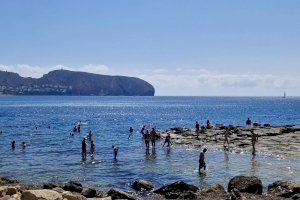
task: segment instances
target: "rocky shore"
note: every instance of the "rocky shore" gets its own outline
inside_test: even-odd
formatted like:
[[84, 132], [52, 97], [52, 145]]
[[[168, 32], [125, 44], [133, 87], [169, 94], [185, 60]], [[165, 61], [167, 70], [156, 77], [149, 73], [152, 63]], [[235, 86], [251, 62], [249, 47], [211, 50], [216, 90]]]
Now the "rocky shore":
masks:
[[122, 199], [128, 199], [132, 200], [143, 199], [149, 200], [176, 199], [188, 199], [211, 200], [245, 200], [249, 199], [266, 200], [274, 200], [289, 199], [293, 200], [300, 199], [300, 184], [284, 181], [277, 181], [269, 185], [267, 193], [263, 193], [263, 186], [261, 180], [256, 177], [236, 176], [230, 180], [226, 189], [222, 186], [218, 184], [214, 184], [211, 186], [201, 190], [196, 186], [180, 181], [165, 185], [156, 189], [152, 184], [145, 180], [136, 180], [130, 185], [135, 192], [128, 192], [113, 188], [108, 191], [100, 191], [91, 187], [85, 188], [79, 183], [71, 181], [67, 183], [56, 184], [50, 183], [34, 186], [21, 184], [14, 180], [4, 178], [0, 178], [0, 199], [3, 200], [99, 200]]
[[[245, 151], [252, 152], [251, 135], [250, 131], [252, 128], [258, 136], [258, 141], [256, 144], [256, 149], [258, 152], [272, 154], [277, 156], [281, 156], [300, 159], [300, 126], [271, 126], [267, 124], [263, 126], [255, 126], [250, 128], [243, 126], [229, 126], [230, 130], [229, 136], [229, 140], [230, 144], [228, 150], [234, 151], [236, 152]], [[170, 132], [173, 144], [179, 144], [191, 146], [197, 148], [204, 146], [214, 147], [220, 149], [224, 149], [224, 136], [225, 126], [217, 125], [213, 127], [208, 129], [204, 129], [203, 133], [200, 134], [198, 139], [195, 130], [186, 128], [172, 128], [168, 130], [161, 132], [161, 136], [164, 137]]]

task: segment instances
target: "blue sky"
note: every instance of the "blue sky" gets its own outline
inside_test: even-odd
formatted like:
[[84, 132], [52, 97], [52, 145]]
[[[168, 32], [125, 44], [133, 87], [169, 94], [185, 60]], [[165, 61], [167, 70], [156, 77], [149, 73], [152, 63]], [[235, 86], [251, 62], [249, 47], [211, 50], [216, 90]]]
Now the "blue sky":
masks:
[[227, 1], [175, 0], [149, 1], [133, 0], [111, 1], [91, 0], [87, 1], [67, 0], [28, 0], [24, 1], [4, 0], [0, 2], [0, 69], [18, 72], [22, 75], [38, 77], [52, 69], [61, 68], [107, 74], [136, 76], [145, 79], [155, 86], [157, 95], [230, 95], [244, 96], [253, 95], [257, 96], [282, 95], [283, 91], [287, 91], [288, 95], [300, 96], [300, 1], [296, 0], [237, 0]]

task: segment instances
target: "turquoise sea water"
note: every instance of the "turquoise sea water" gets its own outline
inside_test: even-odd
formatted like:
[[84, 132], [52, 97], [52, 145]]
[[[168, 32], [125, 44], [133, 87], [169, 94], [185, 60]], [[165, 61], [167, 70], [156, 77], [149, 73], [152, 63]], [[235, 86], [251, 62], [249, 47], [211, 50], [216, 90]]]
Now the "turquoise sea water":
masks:
[[[300, 183], [300, 159], [276, 157], [272, 155], [260, 154], [254, 158], [248, 153], [225, 152], [210, 148], [207, 154], [207, 163], [208, 169], [206, 174], [199, 175], [197, 171], [199, 151], [185, 146], [176, 145], [169, 149], [163, 149], [159, 141], [155, 152], [150, 149], [149, 154], [145, 151], [143, 142], [139, 133], [135, 133], [130, 141], [128, 138], [128, 130], [131, 125], [138, 132], [142, 124], [162, 130], [174, 127], [194, 127], [195, 119], [202, 123], [210, 118], [212, 124], [220, 123], [224, 124], [243, 125], [248, 116], [260, 123], [269, 123], [273, 125], [293, 124], [300, 125], [300, 98], [276, 98], [268, 97], [264, 98], [220, 97], [95, 97], [17, 96], [1, 96], [0, 101], [0, 146], [0, 176], [15, 178], [26, 183], [38, 183], [53, 181], [57, 182], [71, 180], [77, 180], [87, 185], [93, 185], [104, 188], [114, 186], [125, 189], [129, 189], [129, 185], [134, 179], [141, 178], [149, 180], [157, 186], [179, 180], [183, 180], [201, 187], [215, 183], [226, 185], [231, 177], [238, 175], [254, 175], [260, 177], [265, 185], [277, 180], [292, 180]], [[87, 133], [90, 128], [93, 132], [96, 148], [96, 154], [93, 160], [89, 155], [86, 161], [82, 161], [81, 154], [81, 140]], [[76, 133], [74, 137], [69, 136], [74, 124], [81, 120], [83, 124], [81, 133]], [[119, 161], [113, 161], [112, 144], [119, 146]], [[9, 143], [16, 139], [16, 149], [12, 150]], [[23, 140], [29, 145], [23, 150], [20, 145]]]

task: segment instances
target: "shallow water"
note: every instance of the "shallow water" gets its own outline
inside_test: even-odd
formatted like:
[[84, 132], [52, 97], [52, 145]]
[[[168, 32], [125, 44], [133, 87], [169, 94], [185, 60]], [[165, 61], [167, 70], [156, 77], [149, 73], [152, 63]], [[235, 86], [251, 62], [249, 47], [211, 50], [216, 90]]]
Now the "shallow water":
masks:
[[[183, 180], [201, 187], [215, 183], [219, 183], [226, 186], [230, 178], [236, 175], [252, 175], [259, 176], [265, 185], [277, 180], [292, 180], [300, 183], [300, 160], [295, 158], [285, 158], [264, 154], [259, 154], [255, 157], [247, 153], [226, 152], [210, 148], [206, 155], [208, 169], [205, 174], [198, 175], [198, 151], [185, 146], [176, 145], [169, 149], [161, 147], [161, 141], [159, 141], [155, 152], [146, 152], [139, 133], [135, 133], [131, 140], [127, 139], [129, 125], [138, 131], [142, 123], [160, 130], [177, 126], [193, 127], [196, 119], [203, 123], [209, 118], [213, 124], [218, 123], [239, 125], [244, 124], [245, 118], [249, 116], [259, 123], [269, 123], [273, 125], [292, 124], [300, 125], [300, 98], [252, 98], [208, 97], [53, 97], [19, 97], [0, 97], [0, 128], [3, 132], [0, 136], [0, 176], [14, 177], [23, 182], [30, 183], [40, 183], [50, 181], [57, 181], [78, 180], [86, 185], [90, 184], [104, 188], [112, 186], [128, 189], [129, 184], [135, 179], [142, 178], [149, 180], [157, 186], [179, 180]], [[89, 128], [93, 130], [96, 148], [96, 154], [94, 159], [88, 156], [87, 161], [82, 161], [81, 154], [81, 138], [87, 134]], [[75, 122], [80, 120], [83, 122], [82, 133], [76, 133], [74, 137], [68, 136]], [[119, 148], [119, 160], [114, 162], [111, 147], [115, 143]], [[11, 140], [16, 140], [17, 144], [15, 151], [10, 149]], [[29, 145], [23, 150], [20, 145], [21, 141], [26, 141]], [[35, 126], [39, 127], [35, 131]]]

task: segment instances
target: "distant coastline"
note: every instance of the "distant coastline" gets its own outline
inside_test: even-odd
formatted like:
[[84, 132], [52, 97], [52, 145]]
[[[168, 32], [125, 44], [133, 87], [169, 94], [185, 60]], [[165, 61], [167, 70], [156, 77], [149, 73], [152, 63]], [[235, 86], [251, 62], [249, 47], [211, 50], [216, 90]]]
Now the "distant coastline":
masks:
[[25, 78], [16, 73], [0, 71], [0, 96], [7, 95], [13, 95], [17, 96], [22, 95], [39, 95], [43, 96], [47, 95], [70, 96], [154, 96], [155, 90], [153, 86], [147, 82], [139, 78], [122, 76], [112, 76], [95, 74], [83, 72], [77, 72], [65, 70], [56, 70], [50, 72], [39, 78], [31, 78], [29, 77]]

